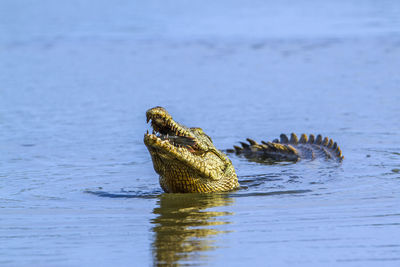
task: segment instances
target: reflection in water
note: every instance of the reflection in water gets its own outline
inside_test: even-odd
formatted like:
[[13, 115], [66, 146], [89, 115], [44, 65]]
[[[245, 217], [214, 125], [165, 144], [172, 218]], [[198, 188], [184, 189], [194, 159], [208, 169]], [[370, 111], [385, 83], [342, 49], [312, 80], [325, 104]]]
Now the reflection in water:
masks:
[[153, 254], [155, 265], [172, 265], [177, 264], [181, 261], [204, 260], [206, 257], [203, 252], [216, 249], [218, 246], [214, 244], [216, 235], [228, 232], [222, 231], [215, 226], [229, 223], [227, 215], [232, 215], [232, 213], [221, 211], [210, 211], [209, 208], [232, 205], [233, 199], [224, 194], [164, 194], [159, 197], [158, 206], [152, 212], [158, 216], [151, 222], [156, 225], [152, 228], [155, 234], [153, 245]]

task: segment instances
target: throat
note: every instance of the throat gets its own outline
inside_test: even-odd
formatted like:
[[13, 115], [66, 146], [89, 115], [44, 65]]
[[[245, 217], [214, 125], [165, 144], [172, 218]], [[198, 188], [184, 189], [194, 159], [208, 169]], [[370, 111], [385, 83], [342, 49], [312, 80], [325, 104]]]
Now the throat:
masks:
[[170, 166], [163, 175], [160, 175], [160, 184], [163, 189], [167, 192], [182, 193], [186, 193], [190, 192], [194, 193], [196, 192], [200, 193], [202, 192], [206, 192], [207, 186], [201, 178], [196, 173], [192, 173], [190, 169], [180, 167], [176, 166]]

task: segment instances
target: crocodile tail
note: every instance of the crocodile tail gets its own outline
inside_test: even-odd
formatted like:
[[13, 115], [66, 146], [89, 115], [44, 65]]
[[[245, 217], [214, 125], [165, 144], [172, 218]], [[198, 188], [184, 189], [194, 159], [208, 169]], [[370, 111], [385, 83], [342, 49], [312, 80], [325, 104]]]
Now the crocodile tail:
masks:
[[300, 157], [298, 151], [292, 145], [288, 144], [282, 144], [278, 142], [264, 142], [264, 141], [260, 144], [253, 140], [254, 139], [246, 138], [248, 143], [240, 142], [241, 146], [234, 146], [234, 150], [229, 150], [226, 152], [235, 152], [236, 154], [243, 155], [247, 158], [252, 159], [259, 161], [266, 160], [266, 159], [279, 160], [297, 161]]
[[300, 139], [298, 139], [297, 135], [291, 132], [290, 139], [284, 134], [280, 134], [280, 140], [277, 139], [273, 141], [278, 141], [278, 143], [285, 144], [289, 144], [294, 146], [305, 155], [308, 154], [313, 158], [315, 157], [315, 153], [324, 155], [327, 159], [331, 158], [335, 158], [340, 161], [344, 159], [344, 157], [340, 148], [337, 143], [327, 137], [323, 138], [320, 134], [315, 137], [315, 135], [311, 134], [307, 137], [307, 135], [303, 133], [300, 137]]
[[317, 157], [325, 157], [326, 159], [330, 159], [334, 158], [340, 161], [344, 158], [340, 148], [332, 139], [324, 138], [320, 135], [316, 137], [312, 134], [308, 135], [302, 134], [299, 139], [296, 134], [292, 133], [289, 138], [284, 134], [280, 134], [280, 140], [276, 139], [270, 142], [261, 141], [261, 144], [249, 138], [246, 139], [248, 143], [240, 142], [241, 146], [234, 146], [234, 149], [229, 150], [226, 152], [234, 152], [237, 154], [243, 155], [248, 158], [263, 160], [265, 159], [297, 161], [301, 158], [309, 158], [313, 159]]

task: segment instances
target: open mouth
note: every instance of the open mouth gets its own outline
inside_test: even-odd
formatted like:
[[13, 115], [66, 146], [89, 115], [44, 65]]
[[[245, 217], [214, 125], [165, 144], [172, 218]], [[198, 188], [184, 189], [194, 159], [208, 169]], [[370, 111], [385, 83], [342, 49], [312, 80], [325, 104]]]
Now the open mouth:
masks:
[[166, 172], [174, 173], [178, 169], [190, 170], [196, 177], [203, 177], [218, 180], [226, 170], [226, 166], [231, 166], [229, 159], [223, 154], [218, 152], [212, 144], [211, 138], [204, 134], [200, 128], [187, 128], [174, 121], [167, 111], [161, 107], [156, 107], [146, 111], [146, 117], [147, 121], [152, 127], [152, 133], [147, 132], [144, 136], [144, 142], [151, 154], [156, 172], [162, 175]]
[[145, 136], [145, 141], [149, 145], [156, 147], [160, 147], [165, 146], [172, 149], [182, 152], [184, 149], [192, 153], [196, 152], [199, 149], [197, 144], [196, 139], [191, 132], [187, 130], [182, 126], [175, 122], [172, 118], [166, 111], [166, 110], [160, 107], [156, 107], [147, 111], [146, 114], [147, 123], [151, 122], [150, 123], [153, 129], [152, 134], [149, 134], [148, 130]]

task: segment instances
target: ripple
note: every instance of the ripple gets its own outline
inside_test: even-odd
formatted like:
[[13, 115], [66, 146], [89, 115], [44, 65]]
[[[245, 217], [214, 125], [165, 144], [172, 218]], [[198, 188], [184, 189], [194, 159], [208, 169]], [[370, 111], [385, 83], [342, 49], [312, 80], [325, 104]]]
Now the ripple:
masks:
[[90, 190], [86, 190], [83, 192], [101, 197], [112, 198], [132, 198], [151, 199], [156, 198], [160, 196], [163, 192], [161, 190], [147, 191], [126, 191], [122, 190], [118, 192], [111, 192], [96, 190], [98, 191]]
[[262, 192], [241, 193], [237, 193], [229, 194], [233, 197], [253, 197], [264, 196], [283, 195], [299, 195], [312, 192], [314, 191], [307, 189], [303, 189], [305, 190], [292, 190], [280, 191]]

